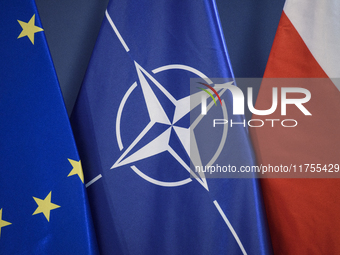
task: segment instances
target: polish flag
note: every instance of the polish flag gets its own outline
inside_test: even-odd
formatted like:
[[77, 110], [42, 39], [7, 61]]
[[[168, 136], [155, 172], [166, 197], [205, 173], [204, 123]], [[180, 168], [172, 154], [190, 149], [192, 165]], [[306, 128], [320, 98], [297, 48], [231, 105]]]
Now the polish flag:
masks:
[[[304, 178], [292, 178], [293, 174], [287, 175], [287, 178], [263, 178], [261, 182], [273, 247], [275, 254], [340, 254], [340, 171], [336, 172], [336, 164], [340, 165], [340, 93], [336, 78], [340, 78], [340, 0], [287, 0], [283, 11], [266, 69], [264, 78], [327, 78], [318, 83], [318, 79], [304, 87], [311, 92], [311, 99], [303, 105], [312, 115], [307, 117], [294, 105], [287, 105], [287, 116], [282, 116], [279, 108], [269, 116], [253, 116], [252, 119], [294, 119], [298, 123], [296, 127], [284, 127], [279, 124], [274, 126], [270, 125], [250, 128], [251, 137], [254, 147], [258, 164], [275, 166], [286, 165], [309, 171], [317, 168], [327, 174], [327, 178], [315, 178], [322, 176], [317, 171], [311, 172]], [[272, 87], [281, 87], [269, 82], [263, 82], [260, 89], [255, 108], [260, 109], [269, 109], [272, 104]], [[280, 99], [280, 88], [278, 88], [279, 97]]]

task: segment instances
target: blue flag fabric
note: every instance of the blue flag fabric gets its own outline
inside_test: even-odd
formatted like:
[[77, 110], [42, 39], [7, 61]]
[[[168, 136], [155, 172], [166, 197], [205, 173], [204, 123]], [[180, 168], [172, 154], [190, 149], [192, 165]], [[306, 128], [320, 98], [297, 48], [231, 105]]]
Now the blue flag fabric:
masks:
[[34, 1], [28, 0], [1, 1], [0, 20], [2, 35], [0, 53], [0, 156], [1, 160], [0, 173], [0, 254], [98, 254], [98, 250], [88, 203], [83, 177], [81, 164], [55, 72]]
[[[110, 1], [102, 26], [71, 120], [80, 155], [83, 161], [86, 183], [99, 246], [101, 254], [260, 254], [271, 254], [271, 247], [258, 182], [254, 179], [206, 178], [205, 173], [190, 179], [188, 139], [189, 112], [186, 108], [190, 91], [190, 78], [219, 77], [230, 78], [232, 75], [214, 2], [209, 0], [185, 1]], [[254, 158], [244, 125], [237, 125], [229, 129], [225, 144], [217, 162], [229, 166], [255, 165]], [[224, 93], [229, 113], [231, 108], [231, 94]], [[242, 124], [243, 118], [235, 116], [234, 120]]]

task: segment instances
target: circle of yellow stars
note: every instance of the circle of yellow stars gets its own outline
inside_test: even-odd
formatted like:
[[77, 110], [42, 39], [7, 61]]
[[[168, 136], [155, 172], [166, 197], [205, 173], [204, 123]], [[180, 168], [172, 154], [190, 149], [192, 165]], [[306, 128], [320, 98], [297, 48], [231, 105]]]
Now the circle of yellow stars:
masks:
[[[48, 195], [43, 199], [37, 198], [38, 197], [33, 197], [38, 206], [36, 210], [34, 211], [32, 215], [37, 215], [35, 214], [43, 213], [48, 222], [50, 221], [50, 212], [55, 209], [60, 208], [60, 206], [56, 204], [51, 202], [52, 192], [51, 190]], [[80, 159], [79, 161], [68, 159], [73, 168], [67, 177], [74, 175], [78, 175], [83, 184], [84, 183], [84, 179], [83, 172]], [[0, 212], [0, 239], [1, 237], [1, 228], [13, 224], [10, 222], [6, 221], [2, 219], [2, 208], [1, 207]]]
[[[44, 199], [36, 198], [38, 197], [33, 197], [38, 206], [36, 210], [34, 211], [32, 215], [37, 215], [35, 214], [43, 213], [48, 222], [50, 221], [50, 211], [61, 207], [56, 204], [51, 202], [52, 192], [51, 190], [48, 195]], [[17, 39], [27, 36], [34, 46], [34, 37], [35, 33], [39, 32], [44, 31], [41, 27], [35, 26], [35, 13], [28, 22], [20, 21], [22, 20], [17, 20], [20, 25], [22, 30]], [[74, 175], [78, 175], [83, 184], [84, 180], [83, 172], [80, 159], [79, 161], [68, 159], [73, 168], [67, 177]], [[1, 237], [1, 229], [12, 224], [11, 222], [6, 221], [2, 219], [2, 215], [3, 207], [0, 210], [0, 239]]]

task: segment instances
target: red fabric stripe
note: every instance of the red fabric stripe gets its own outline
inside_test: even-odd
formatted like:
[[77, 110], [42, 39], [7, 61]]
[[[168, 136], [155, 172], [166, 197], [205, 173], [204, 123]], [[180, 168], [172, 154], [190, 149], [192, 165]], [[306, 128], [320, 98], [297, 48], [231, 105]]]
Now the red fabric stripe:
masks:
[[327, 76], [313, 56], [292, 24], [284, 12], [283, 11], [275, 38], [267, 64], [264, 76], [266, 78], [276, 78], [280, 77], [297, 78], [327, 78]]
[[[275, 254], [340, 254], [340, 179], [262, 179], [261, 181], [271, 237]], [[311, 93], [311, 100], [304, 106], [311, 112], [313, 116], [305, 116], [295, 107], [287, 108], [287, 116], [281, 116], [279, 109], [270, 116], [253, 116], [253, 119], [295, 119], [299, 122], [296, 128], [285, 128], [278, 125], [273, 128], [268, 125], [258, 128], [249, 128], [258, 163], [265, 165], [287, 165], [294, 164], [299, 165], [315, 163], [320, 165], [340, 163], [340, 152], [339, 148], [340, 140], [340, 93], [330, 80], [322, 85], [310, 84], [307, 88]], [[316, 61], [295, 29], [285, 14], [283, 13], [280, 22], [265, 73], [265, 77], [328, 77]], [[261, 87], [256, 104], [256, 109], [266, 109], [270, 107], [272, 98], [271, 91], [272, 84], [264, 82]]]

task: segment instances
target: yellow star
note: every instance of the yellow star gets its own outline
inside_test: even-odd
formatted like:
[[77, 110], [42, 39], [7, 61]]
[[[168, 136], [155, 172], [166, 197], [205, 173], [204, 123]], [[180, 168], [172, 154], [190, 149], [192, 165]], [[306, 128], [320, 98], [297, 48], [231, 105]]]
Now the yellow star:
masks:
[[0, 238], [1, 236], [1, 228], [12, 224], [12, 223], [2, 220], [2, 207], [0, 210]]
[[34, 45], [34, 34], [37, 32], [43, 31], [43, 29], [39, 27], [35, 26], [35, 14], [34, 14], [28, 23], [18, 20], [17, 20], [21, 26], [23, 30], [22, 31], [18, 37], [17, 39], [21, 38], [25, 36], [26, 36], [29, 38], [33, 45]]
[[70, 159], [68, 159], [71, 164], [73, 167], [72, 171], [71, 171], [67, 177], [74, 175], [76, 175], [76, 173], [84, 184], [84, 177], [82, 168], [81, 164], [81, 160], [77, 161]]
[[39, 213], [43, 213], [47, 220], [49, 221], [50, 215], [50, 211], [54, 209], [59, 208], [60, 206], [53, 203], [51, 203], [51, 191], [46, 197], [44, 200], [34, 197], [33, 198], [38, 205], [37, 209], [36, 209], [32, 215], [38, 214]]

